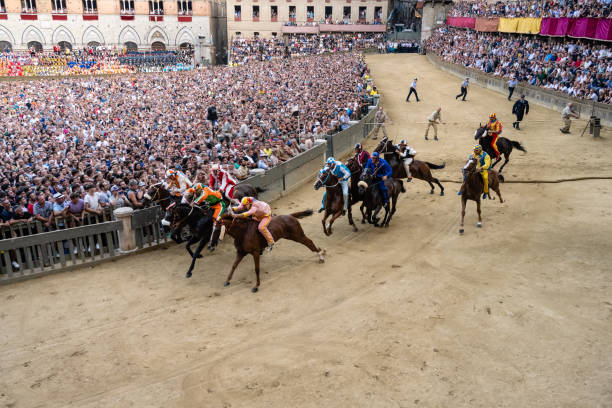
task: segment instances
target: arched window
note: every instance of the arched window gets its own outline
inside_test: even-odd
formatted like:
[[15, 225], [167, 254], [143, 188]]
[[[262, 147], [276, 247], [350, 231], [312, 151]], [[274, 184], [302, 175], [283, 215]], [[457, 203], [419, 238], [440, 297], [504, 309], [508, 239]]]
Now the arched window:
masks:
[[152, 43], [151, 47], [153, 51], [165, 51], [166, 49], [166, 47], [164, 43], [157, 41]]
[[4, 41], [0, 41], [0, 52], [8, 52], [12, 51], [12, 45], [10, 42]]
[[67, 49], [68, 50], [72, 50], [72, 44], [66, 41], [60, 41], [58, 44], [61, 50], [64, 51]]
[[90, 41], [87, 45], [88, 47], [95, 48], [99, 47], [101, 44], [99, 42], [95, 41]]
[[37, 52], [41, 52], [43, 50], [43, 46], [40, 42], [36, 41], [31, 41], [27, 43], [28, 50], [29, 49], [33, 49]]
[[135, 43], [130, 41], [125, 43], [124, 44], [128, 51], [138, 51], [138, 45]]
[[181, 49], [179, 50], [193, 50], [194, 47], [193, 44], [186, 42], [182, 43], [181, 43], [179, 48]]

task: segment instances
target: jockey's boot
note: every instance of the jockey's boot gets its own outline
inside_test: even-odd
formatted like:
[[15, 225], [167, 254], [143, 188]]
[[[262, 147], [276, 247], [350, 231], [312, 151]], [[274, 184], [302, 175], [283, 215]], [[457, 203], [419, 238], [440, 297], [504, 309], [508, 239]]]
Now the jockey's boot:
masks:
[[457, 195], [461, 195], [461, 191], [458, 191]]
[[483, 194], [483, 199], [487, 199], [488, 194], [486, 193]]
[[318, 213], [323, 213], [321, 212], [325, 211], [325, 209], [326, 208], [322, 207], [318, 210]]
[[272, 250], [274, 247], [275, 243], [273, 241], [272, 243], [268, 243], [268, 245], [266, 249], [268, 252], [272, 251]]

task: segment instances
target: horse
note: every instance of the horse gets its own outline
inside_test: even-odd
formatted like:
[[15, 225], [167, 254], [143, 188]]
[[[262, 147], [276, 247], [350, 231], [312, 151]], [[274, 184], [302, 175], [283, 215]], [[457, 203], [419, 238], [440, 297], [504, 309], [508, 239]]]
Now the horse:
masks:
[[[338, 218], [343, 215], [344, 207], [344, 199], [340, 180], [328, 169], [324, 173], [320, 173], [314, 186], [315, 190], [317, 190], [322, 187], [325, 187], [326, 191], [326, 197], [324, 205], [325, 211], [322, 222], [324, 233], [329, 237], [332, 233], [332, 223]], [[358, 230], [352, 218], [351, 208], [349, 204], [347, 212], [349, 223], [353, 228], [354, 232], [357, 232]], [[327, 219], [330, 215], [332, 216], [328, 226], [326, 223]], [[350, 191], [349, 193], [349, 201], [350, 199]]]
[[[481, 174], [476, 170], [477, 166], [477, 158], [472, 158], [469, 162], [468, 166], [464, 169], [465, 178], [460, 190], [461, 194], [462, 211], [461, 212], [461, 223], [459, 231], [460, 235], [464, 233], [464, 223], [465, 211], [467, 200], [471, 200], [476, 201], [477, 205], [478, 220], [477, 227], [482, 228], [481, 207], [480, 201], [484, 190], [484, 183]], [[499, 181], [504, 182], [504, 177], [495, 171], [490, 169], [488, 173], [489, 189], [495, 191], [500, 199], [500, 203], [503, 203], [503, 201], [499, 187]], [[491, 191], [489, 191], [489, 198], [492, 199], [491, 195]]]
[[381, 226], [388, 227], [391, 219], [396, 210], [396, 205], [400, 192], [406, 192], [401, 180], [392, 178], [388, 178], [384, 181], [388, 191], [389, 197], [391, 201], [391, 209], [387, 206], [383, 206], [383, 199], [377, 182], [374, 175], [364, 172], [358, 184], [360, 191], [364, 198], [363, 200], [366, 208], [367, 221], [378, 228], [378, 214], [383, 207], [385, 211]]
[[[165, 220], [170, 222], [173, 231], [179, 231], [187, 224], [191, 232], [191, 236], [186, 245], [186, 249], [192, 258], [190, 266], [186, 274], [186, 278], [191, 278], [196, 258], [202, 258], [201, 252], [203, 248], [211, 239], [213, 228], [213, 223], [212, 214], [210, 210], [195, 205], [191, 206], [188, 204], [177, 204], [173, 203], [168, 207]], [[191, 251], [191, 246], [199, 241], [199, 243], [195, 251]]]
[[[505, 165], [509, 162], [509, 158], [513, 148], [515, 148], [526, 153], [528, 151], [518, 141], [514, 141], [503, 137], [498, 137], [497, 142], [497, 147], [500, 153], [500, 158], [495, 160], [491, 167], [492, 170], [501, 159], [501, 155], [504, 155], [504, 162], [498, 172], [501, 173]], [[481, 145], [483, 150], [492, 157], [496, 157], [496, 153], [491, 145], [493, 138], [489, 136], [485, 126], [479, 123], [479, 128], [475, 131], [474, 138]]]
[[[362, 215], [362, 224], [366, 224], [365, 205], [363, 201], [364, 195], [360, 191], [358, 183], [359, 183], [361, 174], [362, 174], [363, 170], [357, 159], [354, 157], [349, 159], [346, 163], [347, 167], [351, 173], [351, 176], [349, 190], [349, 210], [351, 209], [352, 205], [361, 202], [360, 211]], [[350, 220], [352, 218], [351, 211], [349, 213]]]
[[[438, 165], [429, 162], [425, 162], [414, 159], [410, 165], [410, 172], [412, 177], [423, 180], [429, 183], [431, 189], [430, 194], [433, 194], [435, 189], [434, 183], [438, 185], [440, 189], [440, 195], [444, 197], [444, 188], [441, 184], [438, 179], [433, 177], [431, 170], [432, 169], [436, 170], [445, 168], [445, 163]], [[396, 179], [406, 178], [407, 176], [405, 168], [403, 163], [396, 151], [396, 149], [392, 142], [385, 137], [381, 141], [374, 151], [384, 154], [384, 158], [393, 169], [392, 177]]]
[[143, 197], [144, 206], [147, 207], [151, 206], [158, 205], [163, 209], [167, 208], [172, 202], [180, 203], [181, 199], [181, 195], [172, 195], [167, 189], [161, 181], [159, 183], [152, 185], [146, 192]]
[[[255, 266], [256, 282], [256, 286], [250, 290], [254, 293], [258, 291], [260, 284], [260, 257], [263, 253], [263, 249], [267, 247], [267, 242], [258, 229], [258, 222], [252, 219], [236, 218], [235, 219], [230, 208], [230, 214], [224, 214], [221, 219], [222, 224], [226, 227], [226, 233], [234, 238], [234, 245], [236, 249], [236, 256], [230, 272], [223, 286], [229, 286], [235, 269], [244, 257], [250, 253], [253, 257]], [[313, 214], [313, 210], [307, 210], [286, 215], [273, 216], [267, 227], [276, 242], [282, 239], [288, 239], [302, 244], [314, 252], [318, 253], [320, 263], [324, 262], [325, 251], [314, 244], [305, 234], [298, 220]]]

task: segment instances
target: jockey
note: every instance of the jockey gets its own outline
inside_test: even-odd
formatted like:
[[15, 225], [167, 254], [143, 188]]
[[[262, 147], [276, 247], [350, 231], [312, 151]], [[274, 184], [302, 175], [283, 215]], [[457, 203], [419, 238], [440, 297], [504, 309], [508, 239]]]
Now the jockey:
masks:
[[375, 176], [380, 190], [383, 197], [383, 204], [388, 207], [389, 201], [388, 191], [384, 181], [392, 176], [392, 169], [386, 160], [380, 158], [380, 154], [377, 152], [373, 152], [365, 167], [364, 171], [369, 171]]
[[485, 128], [487, 129], [488, 133], [492, 138], [491, 146], [495, 152], [496, 156], [496, 159], [499, 159], [500, 155], [499, 151], [497, 147], [497, 140], [499, 136], [502, 132], [502, 123], [496, 119], [496, 114], [492, 112], [489, 118], [489, 121]]
[[363, 150], [361, 143], [357, 143], [354, 148], [355, 154], [354, 156], [358, 162], [361, 167], [365, 166], [370, 157], [369, 153], [367, 151]]
[[234, 201], [234, 188], [237, 182], [229, 173], [221, 168], [219, 164], [213, 164], [211, 174], [209, 178], [209, 188], [214, 189], [221, 191], [230, 201]]
[[[329, 157], [326, 163], [326, 167], [322, 170], [330, 169], [329, 170], [334, 176], [338, 178], [339, 183], [341, 184], [344, 204], [343, 209], [343, 215], [345, 214], [348, 208], [349, 194], [349, 186], [348, 182], [351, 175], [350, 171], [342, 162], [336, 161], [333, 157]], [[322, 203], [322, 208], [318, 211], [321, 212], [324, 210], [327, 192], [325, 192], [323, 196]]]
[[245, 218], [251, 216], [254, 220], [259, 221], [258, 229], [267, 241], [268, 245], [267, 250], [270, 251], [274, 248], [274, 238], [267, 228], [271, 220], [271, 209], [269, 205], [252, 197], [243, 197], [238, 207], [233, 207], [233, 211], [236, 212], [246, 208], [248, 211], [238, 214], [232, 214], [232, 216]]
[[[488, 171], [491, 165], [491, 159], [489, 155], [483, 151], [481, 144], [478, 144], [474, 146], [473, 154], [470, 154], [468, 158], [468, 163], [464, 167], [464, 169], [468, 167], [470, 161], [475, 157], [478, 161], [479, 168], [478, 166], [476, 170], [479, 171], [483, 179], [484, 186], [483, 189], [483, 199], [486, 199], [489, 192], [488, 187]], [[461, 195], [460, 191], [457, 195]], [[465, 175], [464, 180], [465, 182]]]
[[207, 204], [213, 211], [213, 220], [216, 225], [217, 223], [226, 209], [226, 205], [222, 199], [222, 194], [218, 191], [211, 190], [209, 187], [200, 183], [196, 183], [184, 193], [184, 197], [183, 198], [186, 203], [186, 197], [192, 197], [191, 205], [200, 205]]
[[179, 196], [183, 195], [186, 190], [192, 186], [192, 183], [183, 172], [173, 169], [168, 169], [166, 173], [166, 187], [170, 192], [171, 194]]
[[412, 178], [410, 171], [410, 165], [413, 161], [413, 159], [417, 152], [411, 147], [407, 145], [405, 140], [401, 140], [396, 148], [396, 151], [403, 163], [407, 176], [407, 181], [410, 182]]

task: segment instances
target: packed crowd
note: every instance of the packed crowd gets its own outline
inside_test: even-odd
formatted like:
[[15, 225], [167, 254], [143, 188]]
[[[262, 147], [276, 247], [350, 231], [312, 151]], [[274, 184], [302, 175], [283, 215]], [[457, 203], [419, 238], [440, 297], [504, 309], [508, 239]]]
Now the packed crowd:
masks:
[[[86, 212], [97, 214], [104, 206], [141, 208], [146, 187], [165, 179], [165, 172], [171, 168], [182, 170], [191, 181], [207, 183], [211, 164], [219, 164], [237, 179], [246, 179], [253, 168], [267, 170], [312, 147], [316, 138], [347, 128], [351, 119], [359, 119], [367, 110], [375, 90], [369, 78], [368, 69], [362, 57], [354, 53], [281, 60], [231, 67], [220, 67], [181, 73], [79, 78], [0, 83], [0, 121], [2, 125], [0, 143], [0, 221], [2, 225], [34, 218], [50, 229], [56, 216], [70, 216], [70, 226], [81, 223]], [[210, 120], [209, 108], [216, 106], [217, 121]]]
[[448, 16], [455, 17], [506, 17], [510, 18], [517, 17], [553, 17], [557, 18], [562, 17], [576, 18], [585, 17], [601, 17], [606, 18], [610, 17], [611, 6], [609, 0], [561, 0], [549, 1], [533, 0], [501, 1], [493, 2], [481, 0], [482, 1], [455, 1]]
[[342, 52], [370, 48], [377, 48], [380, 43], [384, 44], [384, 34], [369, 34], [332, 34], [310, 35], [305, 34], [289, 36], [286, 43], [284, 39], [276, 38], [267, 39], [257, 37], [248, 39], [239, 37], [232, 40], [230, 55], [230, 62], [234, 65], [244, 64], [253, 61], [258, 61], [297, 56], [314, 55], [328, 53]]
[[438, 54], [443, 60], [480, 70], [490, 74], [566, 93], [573, 97], [607, 103], [612, 103], [612, 51], [607, 44], [593, 41], [542, 38], [531, 36], [519, 36], [511, 34], [485, 33], [447, 27], [439, 28], [426, 42], [427, 50]]
[[13, 52], [9, 50], [0, 54], [0, 76], [64, 76], [94, 74], [114, 74], [140, 72], [178, 70], [182, 71], [193, 69], [192, 51], [166, 52], [154, 52], [150, 53], [134, 52], [127, 53], [126, 50], [110, 50], [104, 46], [95, 49], [90, 47], [85, 49], [72, 51], [68, 50], [44, 51]]

